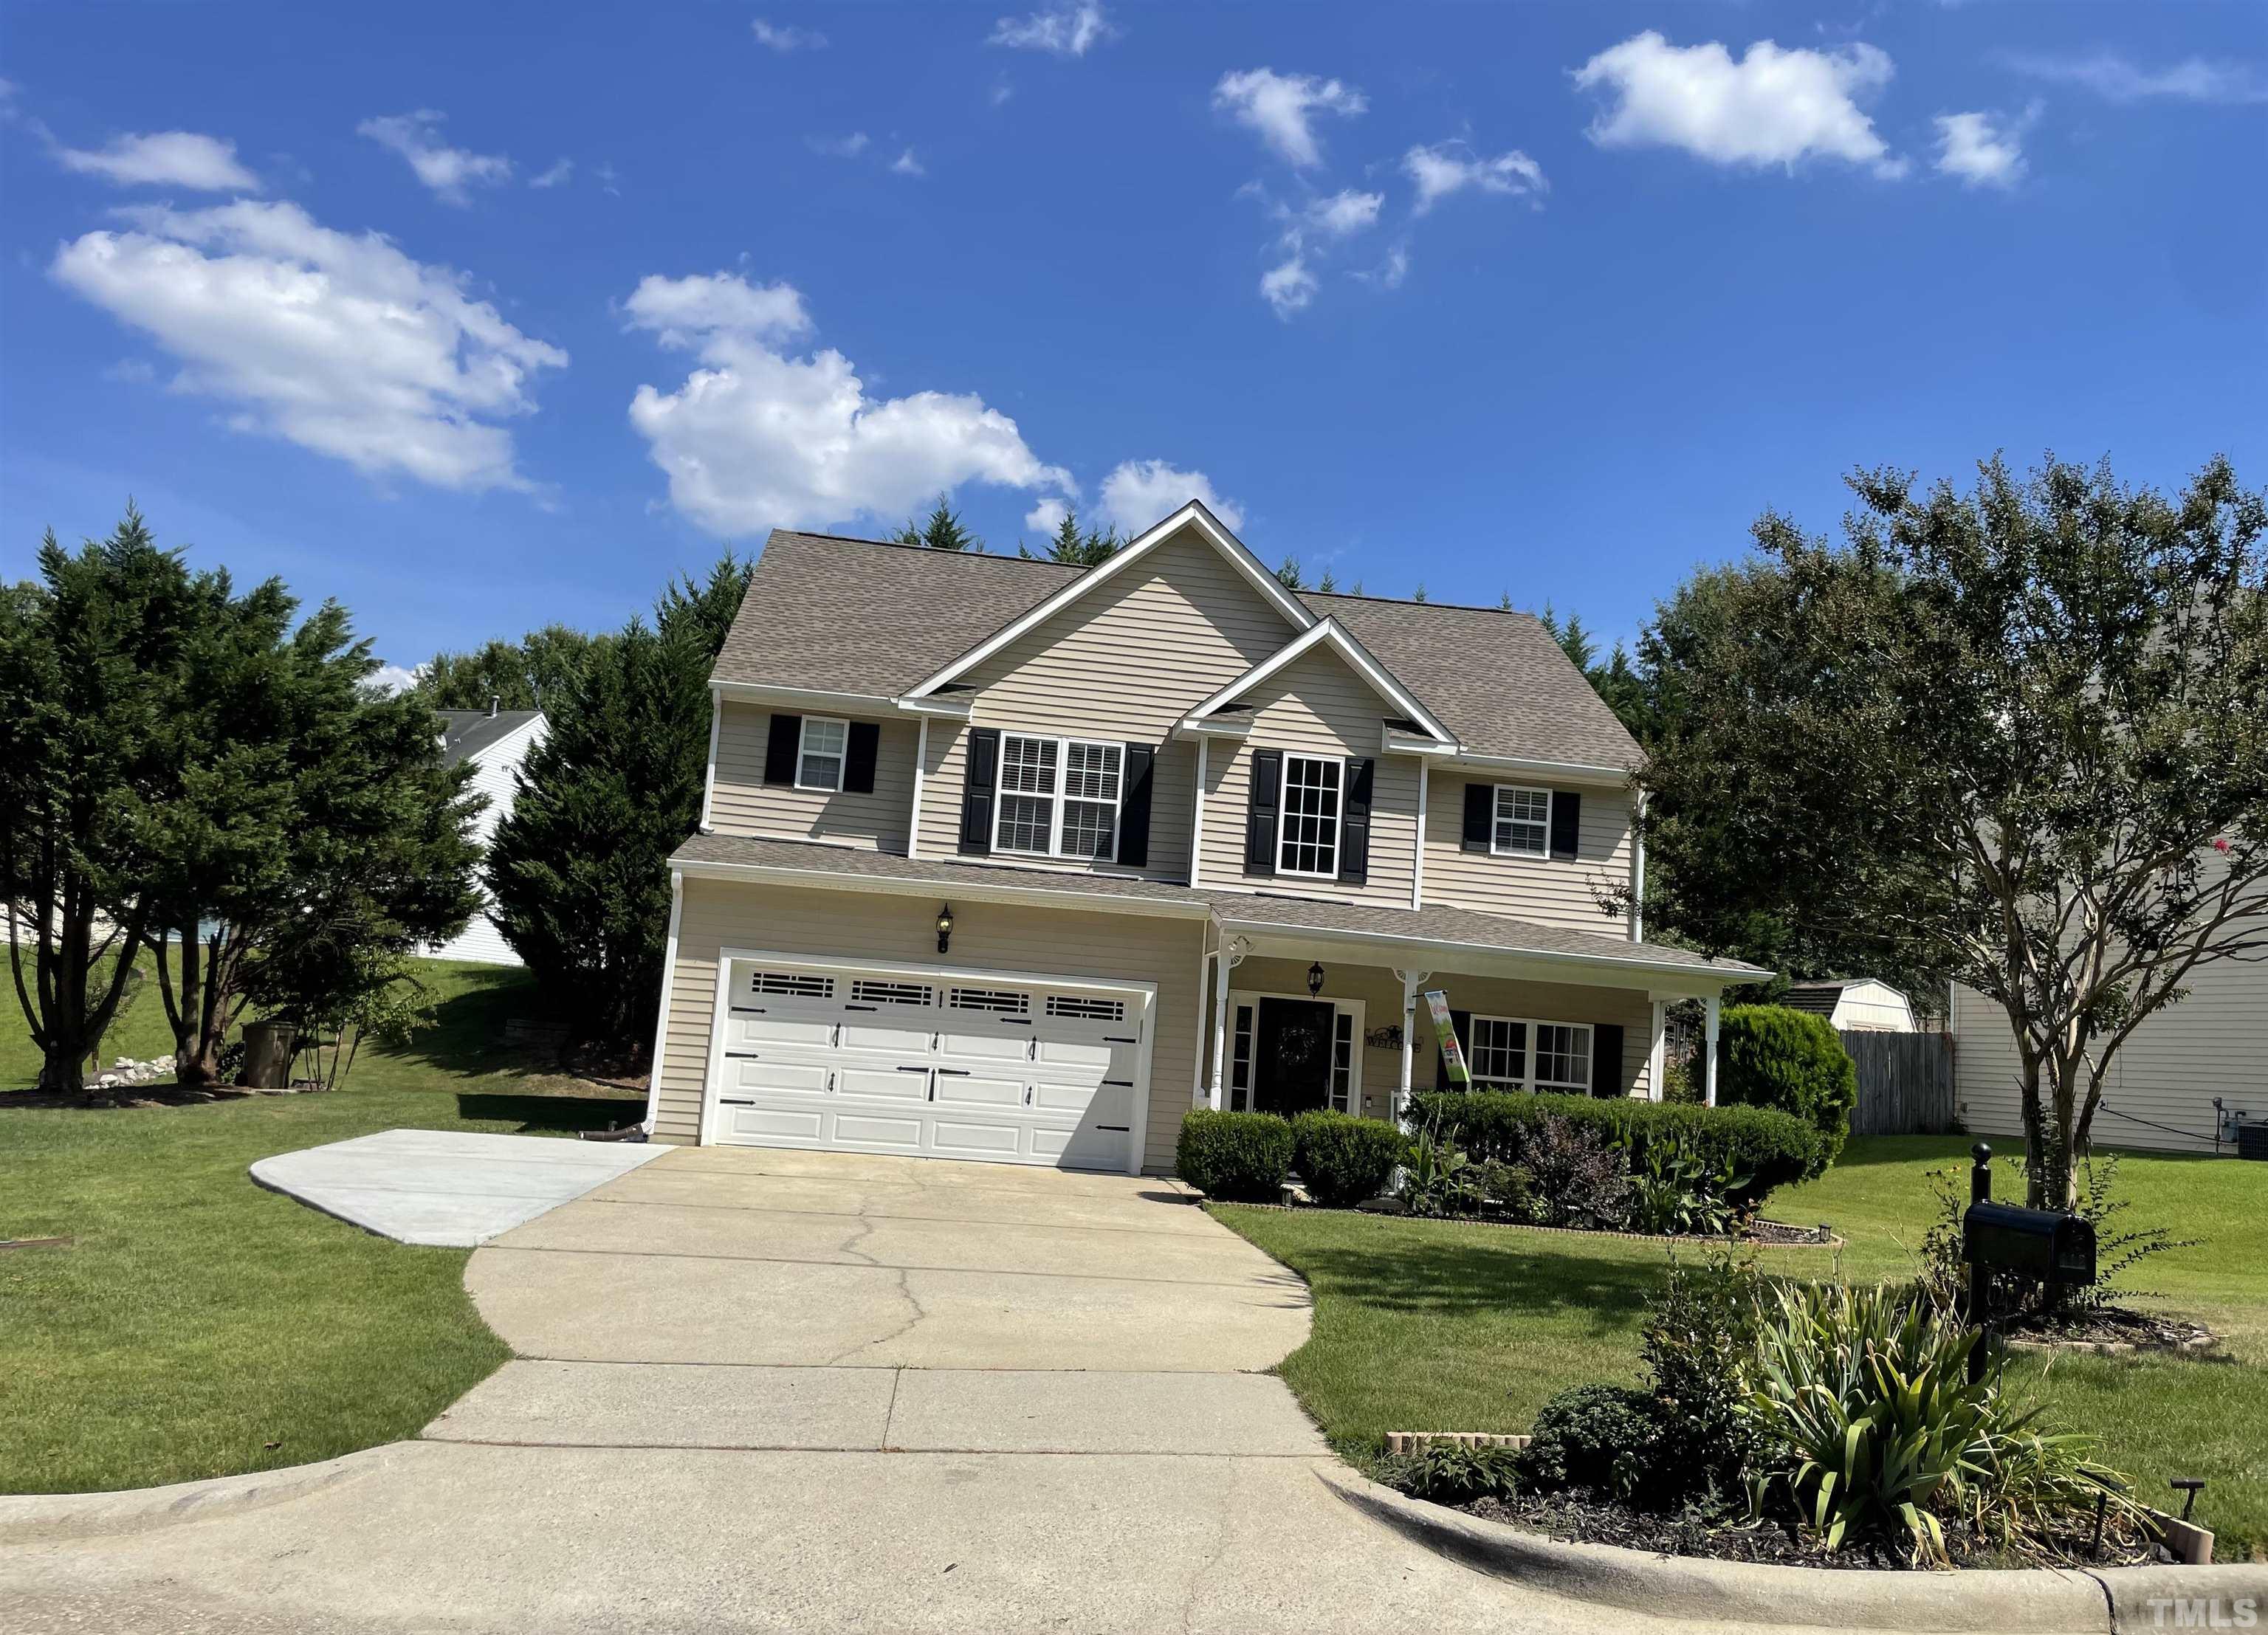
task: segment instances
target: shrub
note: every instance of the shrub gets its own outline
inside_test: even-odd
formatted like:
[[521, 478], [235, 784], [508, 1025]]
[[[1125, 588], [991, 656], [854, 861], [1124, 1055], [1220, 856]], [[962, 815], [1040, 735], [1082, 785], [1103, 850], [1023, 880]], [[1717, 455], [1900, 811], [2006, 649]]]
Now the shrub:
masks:
[[1414, 1497], [1443, 1505], [1462, 1505], [1484, 1497], [1509, 1499], [1516, 1494], [1521, 1452], [1505, 1445], [1468, 1445], [1434, 1441], [1403, 1457], [1388, 1469], [1393, 1485]]
[[1748, 1180], [1729, 1195], [1734, 1207], [1745, 1213], [1757, 1209], [1772, 1191], [1822, 1167], [1819, 1136], [1810, 1126], [1786, 1113], [1763, 1108], [1659, 1104], [1630, 1098], [1452, 1091], [1418, 1092], [1412, 1098], [1413, 1116], [1437, 1128], [1477, 1159], [1524, 1164], [1529, 1135], [1546, 1121], [1556, 1116], [1598, 1131], [1642, 1166], [1651, 1141], [1688, 1135], [1705, 1163], [1730, 1165]]
[[1622, 1386], [1588, 1383], [1558, 1393], [1541, 1409], [1519, 1466], [1521, 1477], [1531, 1486], [1546, 1491], [1574, 1487], [1616, 1499], [1627, 1498], [1649, 1482], [1657, 1429], [1655, 1403], [1646, 1393]]
[[1520, 1166], [1528, 1172], [1544, 1218], [1550, 1224], [1616, 1230], [1625, 1224], [1632, 1193], [1628, 1154], [1600, 1130], [1560, 1117], [1546, 1117], [1528, 1131]]
[[1273, 1114], [1197, 1109], [1185, 1116], [1177, 1142], [1176, 1169], [1181, 1178], [1214, 1200], [1278, 1203], [1294, 1156], [1294, 1132], [1290, 1122]]
[[1657, 1419], [1651, 1501], [1664, 1507], [1711, 1492], [1722, 1496], [1742, 1491], [1754, 1437], [1743, 1411], [1756, 1332], [1760, 1280], [1753, 1262], [1718, 1250], [1694, 1264], [1681, 1263], [1673, 1253], [1665, 1285], [1649, 1302], [1640, 1344]]
[[1408, 1144], [1399, 1127], [1385, 1121], [1353, 1116], [1328, 1109], [1299, 1114], [1292, 1122], [1294, 1141], [1294, 1165], [1310, 1193], [1321, 1203], [1334, 1207], [1351, 1207], [1378, 1195], [1387, 1185]]
[[1845, 1140], [1857, 1094], [1857, 1071], [1835, 1029], [1826, 1018], [1778, 1005], [1736, 1005], [1726, 1009], [1719, 1022], [1719, 1103], [1774, 1108], [1798, 1117], [1819, 1132], [1822, 1145], [1815, 1167], [1804, 1178], [1812, 1178], [1835, 1161]]
[[1632, 1230], [1672, 1236], [1695, 1234], [1721, 1236], [1729, 1234], [1739, 1222], [1732, 1197], [1747, 1178], [1727, 1162], [1713, 1165], [1702, 1158], [1689, 1135], [1680, 1131], [1673, 1140], [1654, 1139], [1646, 1143], [1643, 1169], [1632, 1175], [1628, 1224]]

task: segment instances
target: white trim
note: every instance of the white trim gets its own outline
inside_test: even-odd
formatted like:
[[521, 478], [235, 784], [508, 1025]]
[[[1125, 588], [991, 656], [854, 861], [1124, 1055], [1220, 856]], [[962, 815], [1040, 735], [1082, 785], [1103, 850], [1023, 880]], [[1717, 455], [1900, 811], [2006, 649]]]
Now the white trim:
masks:
[[878, 707], [886, 711], [895, 702], [886, 695], [874, 695], [711, 680], [711, 694], [739, 702], [783, 705], [801, 711], [821, 706], [831, 706], [858, 714], [873, 714]]
[[1629, 939], [1635, 943], [1643, 941], [1644, 917], [1644, 896], [1646, 886], [1646, 854], [1643, 825], [1646, 805], [1646, 792], [1640, 789], [1635, 799], [1632, 821], [1631, 907], [1628, 923]]
[[1073, 578], [992, 635], [912, 689], [904, 696], [908, 702], [922, 699], [987, 659], [1079, 598], [1118, 575], [1186, 527], [1193, 528], [1248, 579], [1297, 630], [1306, 630], [1318, 622], [1316, 615], [1283, 586], [1256, 557], [1199, 502], [1193, 499], [1128, 543], [1108, 559]]
[[890, 701], [902, 712], [920, 716], [965, 721], [971, 718], [974, 698], [943, 700], [930, 698], [917, 699], [901, 696]]
[[1519, 774], [1547, 778], [1563, 783], [1627, 788], [1631, 775], [1628, 769], [1588, 763], [1564, 762], [1523, 757], [1491, 755], [1460, 750], [1454, 757], [1454, 765], [1489, 771]]
[[[710, 1145], [711, 1119], [730, 991], [732, 962], [744, 961], [775, 967], [891, 976], [913, 976], [947, 983], [966, 980], [1048, 989], [1073, 989], [1138, 999], [1141, 1017], [1126, 1174], [1140, 1175], [1146, 1145], [1154, 1038], [1159, 1024], [1158, 984], [1147, 981], [906, 961], [877, 961], [722, 946], [716, 959], [716, 1010], [702, 1102], [701, 1144]], [[940, 1157], [938, 1161], [973, 1161]]]
[[[1552, 835], [1557, 791], [1543, 785], [1491, 783], [1490, 856], [1553, 861]], [[1543, 833], [1541, 851], [1498, 845], [1498, 826], [1504, 822], [1529, 823], [1532, 820], [1518, 818], [1506, 819], [1502, 813], [1502, 797], [1506, 792], [1517, 794], [1540, 794], [1544, 797]]]
[[[673, 868], [671, 878], [671, 907], [667, 930], [660, 1002], [651, 1061], [646, 1114], [642, 1126], [650, 1137], [657, 1121], [664, 1059], [664, 1048], [667, 1032], [675, 976], [683, 893], [683, 871]], [[697, 1113], [696, 1139], [700, 1140], [699, 1119], [704, 1115]], [[703, 1108], [707, 1101], [704, 1086]]]
[[1406, 968], [1393, 968], [1393, 973], [1403, 983], [1399, 1078], [1392, 1110], [1395, 1122], [1399, 1123], [1405, 1116], [1413, 1087], [1415, 1052], [1415, 1021], [1418, 997], [1422, 984], [1432, 977], [1432, 971]]
[[1256, 688], [1320, 644], [1328, 643], [1377, 694], [1421, 725], [1440, 744], [1454, 748], [1455, 738], [1334, 618], [1326, 617], [1264, 660], [1237, 677], [1189, 712], [1190, 720], [1201, 720], [1214, 711]]
[[1202, 866], [1204, 815], [1205, 784], [1208, 770], [1209, 740], [1201, 738], [1197, 740], [1189, 884], [1193, 890], [1198, 887]]
[[1462, 753], [1461, 746], [1403, 732], [1381, 722], [1381, 753], [1427, 757], [1446, 761], [1453, 759]]
[[[1551, 1093], [1592, 1094], [1597, 1073], [1597, 1024], [1541, 1017], [1511, 1016], [1473, 1011], [1468, 1013], [1469, 1035], [1462, 1041], [1467, 1067], [1476, 1090], [1484, 1086], [1477, 1068], [1477, 1034], [1471, 1025], [1484, 1020], [1520, 1026], [1527, 1029], [1521, 1052], [1528, 1072], [1521, 1080], [1494, 1079], [1489, 1087], [1500, 1089], [1509, 1083], [1516, 1092], [1541, 1094]], [[1535, 1069], [1538, 1055], [1535, 1029], [1544, 1027], [1580, 1029], [1587, 1036], [1584, 1059], [1590, 1078], [1583, 1082], [1540, 1080]]]
[[1414, 849], [1410, 904], [1412, 910], [1421, 910], [1423, 901], [1424, 867], [1428, 816], [1428, 794], [1430, 763], [1421, 760], [1418, 769], [1419, 773], [1417, 800], [1416, 845]]
[[702, 833], [711, 832], [714, 793], [720, 732], [722, 696], [711, 690], [711, 716], [703, 800], [698, 827]]
[[[1223, 1008], [1223, 1017], [1231, 1016], [1240, 1002], [1251, 1001], [1254, 1006], [1254, 1065], [1256, 1069], [1258, 1043], [1258, 1000], [1268, 999], [1333, 1005], [1336, 1016], [1350, 1013], [1353, 1019], [1347, 1113], [1361, 1116], [1363, 1084], [1363, 1059], [1366, 1026], [1366, 1001], [1360, 998], [1336, 998], [1326, 995], [1296, 994], [1266, 991], [1231, 990]], [[1233, 1087], [1224, 1067], [1221, 1108], [1232, 1106]], [[1327, 1062], [1324, 1108], [1332, 1108], [1328, 1076], [1331, 1070]], [[1336, 1043], [1335, 1036], [1329, 1042], [1334, 1050]], [[1254, 1086], [1248, 1086], [1248, 1101]], [[1223, 1052], [1227, 1054], [1227, 1043], [1224, 1041]]]
[[1047, 887], [996, 887], [968, 880], [875, 875], [775, 865], [745, 864], [688, 859], [674, 865], [688, 877], [887, 895], [934, 895], [944, 893], [974, 900], [1012, 903], [1034, 903], [1099, 912], [1119, 912], [1164, 917], [1201, 918], [1209, 913], [1209, 905], [1201, 901], [1145, 898]]
[[[792, 787], [800, 792], [837, 794], [845, 791], [851, 723], [847, 718], [805, 714], [799, 717], [799, 740]], [[842, 735], [840, 748], [832, 752], [816, 751], [822, 759], [831, 758], [836, 762], [835, 782], [829, 786], [804, 782], [804, 762], [813, 752], [807, 748], [808, 734], [814, 724], [840, 727]]]
[[1367, 942], [1384, 942], [1411, 948], [1554, 962], [1606, 965], [1619, 968], [1687, 976], [1700, 983], [1717, 983], [1720, 987], [1746, 983], [1770, 973], [1763, 968], [1742, 965], [1735, 969], [1634, 959], [1616, 954], [1580, 954], [1510, 946], [1470, 943], [1421, 936], [1407, 937], [1394, 933], [1304, 926], [1240, 917], [1233, 912], [1225, 916], [1217, 902], [1212, 910], [1217, 924], [1289, 939], [1318, 938]]
[[[1009, 858], [1117, 865], [1126, 781], [1126, 746], [1122, 740], [1072, 737], [1012, 729], [1000, 729], [996, 770], [990, 851]], [[1064, 820], [1072, 797], [1069, 791], [1071, 750], [1075, 748], [1108, 749], [1116, 757], [1112, 774], [1117, 792], [1108, 803], [1112, 809], [1111, 842], [1108, 855], [1064, 853], [1062, 850]], [[1012, 795], [1027, 799], [1044, 799], [1049, 802], [1049, 844], [1043, 851], [1007, 846], [1001, 840], [1006, 799]], [[1055, 746], [1053, 789], [1047, 792], [1005, 788], [1008, 746], [1012, 740]], [[1082, 805], [1097, 806], [1106, 803], [1091, 798], [1079, 798]]]
[[913, 777], [913, 791], [908, 843], [908, 858], [918, 858], [920, 833], [924, 792], [926, 751], [929, 732], [929, 719], [925, 717], [919, 721], [917, 746], [917, 755]]
[[[1276, 876], [1300, 880], [1338, 881], [1344, 858], [1344, 816], [1350, 767], [1348, 757], [1285, 750], [1281, 755], [1278, 808], [1278, 824], [1271, 860]], [[1289, 776], [1294, 760], [1319, 764], [1336, 764], [1339, 772], [1335, 792], [1330, 844], [1332, 867], [1329, 872], [1291, 869], [1284, 865], [1284, 829], [1288, 813]]]
[[1706, 1106], [1713, 1107], [1718, 1104], [1719, 1075], [1718, 1071], [1718, 1049], [1720, 1027], [1721, 995], [1705, 996], [1704, 1100]]
[[1253, 722], [1231, 723], [1219, 721], [1199, 721], [1192, 718], [1184, 718], [1173, 727], [1173, 735], [1197, 739], [1201, 741], [1209, 738], [1240, 740], [1248, 738], [1253, 727]]
[[1648, 1061], [1648, 1098], [1659, 1103], [1665, 1099], [1667, 1056], [1667, 1028], [1668, 1001], [1659, 996], [1650, 996], [1650, 1042]]
[[[1214, 929], [1209, 918], [1200, 928], [1197, 1006], [1194, 1013], [1202, 1030], [1210, 999], [1212, 961], [1215, 957], [1210, 946]], [[1193, 1051], [1191, 1109], [1204, 1107], [1205, 1054], [1201, 1033], [1197, 1048]]]

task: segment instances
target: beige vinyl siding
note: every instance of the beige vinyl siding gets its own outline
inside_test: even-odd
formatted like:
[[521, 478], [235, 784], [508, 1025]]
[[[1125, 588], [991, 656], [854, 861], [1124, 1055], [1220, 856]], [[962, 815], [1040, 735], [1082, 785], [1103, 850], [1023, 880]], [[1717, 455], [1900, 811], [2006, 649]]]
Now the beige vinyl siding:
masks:
[[727, 701], [720, 706], [710, 822], [713, 833], [821, 841], [904, 855], [912, 806], [917, 723], [897, 719], [880, 721], [874, 789], [871, 793], [832, 793], [764, 785], [764, 770], [772, 711], [763, 706]]
[[1143, 1164], [1152, 1171], [1170, 1168], [1182, 1117], [1191, 1107], [1202, 923], [1150, 916], [1070, 911], [958, 901], [950, 953], [936, 953], [935, 901], [922, 895], [806, 889], [688, 878], [684, 881], [677, 957], [672, 975], [654, 1135], [657, 1140], [681, 1144], [696, 1141], [711, 1035], [719, 949], [728, 946], [828, 958], [901, 961], [916, 964], [1147, 982], [1157, 986]]
[[[1163, 544], [1141, 563], [1045, 621], [963, 678], [976, 689], [970, 725], [1005, 730], [1146, 744], [1156, 748], [1149, 861], [1138, 873], [1149, 878], [1187, 882], [1196, 754], [1190, 744], [1167, 742], [1168, 733], [1194, 706], [1293, 637], [1292, 625], [1210, 546], [1190, 534]], [[932, 723], [920, 834], [924, 855], [952, 855], [957, 850], [966, 762], [966, 733], [939, 719]], [[1018, 857], [1016, 865], [1107, 873], [1118, 865]]]
[[[1386, 705], [1337, 655], [1317, 648], [1292, 663], [1250, 696], [1255, 721], [1248, 741], [1217, 740], [1208, 750], [1202, 883], [1206, 889], [1258, 889], [1325, 899], [1410, 905], [1415, 861], [1419, 763], [1416, 758], [1380, 754]], [[1246, 826], [1250, 798], [1254, 749], [1374, 760], [1368, 881], [1360, 887], [1292, 876], [1248, 876], [1244, 865]]]
[[[1622, 1081], [1630, 1095], [1647, 1095], [1652, 1003], [1644, 991], [1572, 984], [1521, 983], [1436, 972], [1425, 985], [1445, 991], [1454, 1009], [1547, 1021], [1621, 1025], [1624, 1027]], [[1322, 954], [1326, 975], [1322, 998], [1364, 1001], [1366, 1033], [1400, 1024], [1402, 993], [1400, 980], [1385, 968], [1340, 964]], [[1307, 993], [1307, 961], [1253, 957], [1234, 967], [1231, 990], [1299, 996]], [[1398, 1047], [1366, 1048], [1363, 1052], [1363, 1114], [1375, 1117], [1389, 1117], [1393, 1095], [1399, 1084], [1401, 1052]], [[1413, 1087], [1432, 1088], [1437, 1053], [1421, 998], [1413, 1069]], [[1209, 1075], [1211, 1020], [1205, 1022]]]
[[1601, 935], [1627, 935], [1627, 918], [1601, 913], [1595, 895], [1602, 887], [1630, 886], [1632, 863], [1631, 806], [1626, 793], [1590, 787], [1573, 791], [1582, 800], [1575, 859], [1559, 859], [1463, 851], [1463, 814], [1467, 783], [1535, 784], [1511, 778], [1469, 777], [1437, 767], [1429, 779], [1423, 895], [1426, 902], [1463, 907], [1542, 924], [1563, 925]]
[[[2186, 982], [2189, 997], [2142, 1023], [2113, 1060], [2103, 1106], [2093, 1123], [2093, 1138], [2102, 1146], [2211, 1153], [2217, 1095], [2234, 1109], [2268, 1118], [2268, 964], [2222, 961], [2199, 967]], [[1953, 990], [1956, 1111], [1967, 1128], [1981, 1135], [2021, 1138], [2021, 1064], [2004, 1011], [1995, 1001], [1958, 985]], [[2172, 1129], [2133, 1123], [2118, 1113]]]

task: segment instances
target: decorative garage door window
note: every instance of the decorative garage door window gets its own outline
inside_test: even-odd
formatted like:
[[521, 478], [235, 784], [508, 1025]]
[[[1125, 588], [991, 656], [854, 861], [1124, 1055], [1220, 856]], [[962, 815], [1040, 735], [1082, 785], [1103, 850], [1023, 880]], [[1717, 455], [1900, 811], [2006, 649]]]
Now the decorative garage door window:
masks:
[[955, 987], [950, 991], [948, 1003], [950, 1008], [986, 1013], [1006, 1016], [1024, 1016], [1029, 1013], [1030, 996], [1023, 991], [987, 988]]
[[765, 996], [828, 999], [834, 997], [835, 981], [832, 977], [802, 973], [757, 971], [750, 978], [751, 997]]
[[926, 1006], [932, 1003], [934, 990], [927, 984], [868, 979], [854, 980], [850, 986], [850, 999], [860, 1004]]
[[1050, 995], [1046, 1001], [1046, 1013], [1049, 1018], [1122, 1022], [1126, 1015], [1123, 1001], [1064, 995]]

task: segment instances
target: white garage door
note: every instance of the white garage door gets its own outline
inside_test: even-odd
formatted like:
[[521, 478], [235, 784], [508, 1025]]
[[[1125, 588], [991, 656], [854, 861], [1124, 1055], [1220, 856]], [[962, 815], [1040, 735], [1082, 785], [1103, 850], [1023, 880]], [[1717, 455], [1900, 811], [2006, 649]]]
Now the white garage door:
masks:
[[1145, 994], [913, 968], [881, 971], [757, 960], [732, 960], [720, 1050], [711, 1074], [710, 1140], [725, 1143], [978, 1160], [1130, 1172], [1138, 1167], [1137, 1084], [1146, 1014]]

